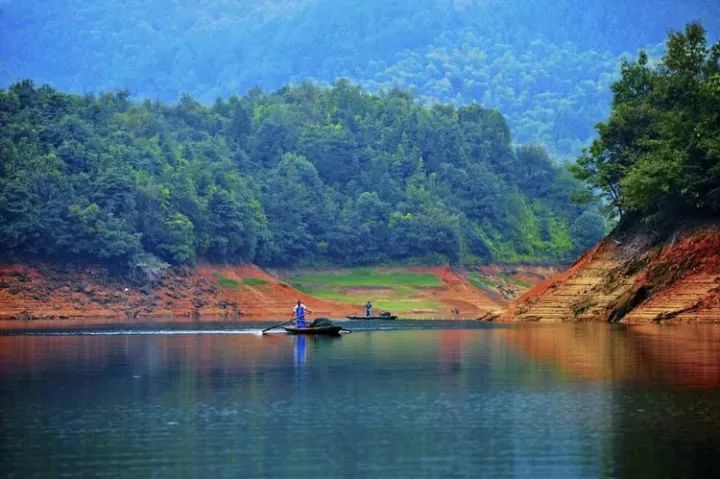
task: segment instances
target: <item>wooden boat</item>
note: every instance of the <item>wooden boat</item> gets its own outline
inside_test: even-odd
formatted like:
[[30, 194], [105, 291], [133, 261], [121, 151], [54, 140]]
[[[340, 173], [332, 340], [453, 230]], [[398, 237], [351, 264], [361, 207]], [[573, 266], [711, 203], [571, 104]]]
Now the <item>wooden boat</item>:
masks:
[[396, 320], [398, 317], [395, 315], [386, 314], [388, 315], [374, 316], [358, 316], [350, 315], [346, 316], [347, 319], [354, 320]]
[[289, 334], [298, 335], [340, 335], [340, 333], [344, 328], [340, 326], [334, 325], [329, 325], [327, 326], [319, 326], [315, 327], [307, 326], [309, 327], [299, 328], [294, 326], [290, 326], [284, 327], [285, 331]]

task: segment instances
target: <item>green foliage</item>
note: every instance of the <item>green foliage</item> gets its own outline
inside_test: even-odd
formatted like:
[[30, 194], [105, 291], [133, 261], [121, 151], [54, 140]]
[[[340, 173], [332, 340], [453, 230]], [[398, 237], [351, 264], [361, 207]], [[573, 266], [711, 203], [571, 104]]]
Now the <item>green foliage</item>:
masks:
[[394, 313], [412, 312], [419, 310], [440, 310], [444, 305], [438, 301], [430, 299], [411, 298], [401, 299], [394, 297], [390, 298], [380, 298], [374, 302], [375, 311], [386, 311]]
[[246, 277], [241, 280], [239, 280], [222, 275], [220, 272], [214, 271], [213, 275], [220, 286], [228, 289], [235, 290], [239, 290], [243, 285], [250, 286], [259, 286], [267, 284], [267, 280], [262, 278], [252, 277]]
[[326, 264], [367, 265], [385, 262], [542, 261], [567, 259], [602, 234], [597, 228], [576, 228], [598, 219], [593, 205], [575, 206], [568, 200], [583, 189], [539, 147], [512, 148], [509, 129], [500, 113], [473, 105], [457, 108], [447, 105], [423, 106], [402, 90], [373, 95], [343, 80], [328, 88], [305, 84], [265, 95], [256, 91], [205, 107], [185, 95], [177, 105], [129, 101], [125, 92], [77, 97], [24, 81], [0, 92], [0, 151], [4, 157], [0, 174], [0, 242], [4, 253], [99, 259], [127, 266], [150, 254], [172, 264], [192, 263], [201, 258], [219, 262], [254, 262], [265, 265]]
[[[666, 55], [656, 64], [651, 63], [645, 53], [641, 53], [636, 62], [623, 62], [621, 78], [612, 86], [614, 96], [612, 112], [608, 120], [598, 126], [598, 137], [574, 169], [576, 177], [588, 181], [605, 195], [607, 202], [622, 216], [640, 217], [654, 223], [696, 215], [717, 214], [720, 210], [720, 86], [720, 43], [708, 47], [703, 26], [692, 22], [681, 32], [670, 32]], [[584, 227], [580, 225], [575, 231], [579, 234]], [[581, 216], [577, 221], [588, 221]]]
[[467, 277], [471, 284], [479, 288], [494, 288], [498, 286], [496, 282], [491, 279], [484, 276], [477, 272], [468, 272]]
[[504, 282], [516, 285], [526, 289], [530, 289], [531, 285], [530, 283], [526, 281], [521, 279], [515, 278], [509, 274], [503, 272], [500, 276]]
[[212, 272], [213, 275], [220, 286], [229, 289], [235, 290], [239, 289], [242, 283], [236, 279], [227, 277], [218, 272]]
[[193, 236], [194, 225], [184, 214], [175, 212], [169, 217], [165, 219], [163, 226], [167, 235], [162, 243], [158, 244], [158, 251], [169, 260], [175, 263], [184, 263], [191, 262], [194, 258], [195, 254], [195, 250], [193, 242], [194, 234]]
[[588, 210], [584, 212], [575, 220], [570, 229], [570, 233], [576, 245], [576, 249], [579, 253], [592, 246], [597, 242], [596, 238], [603, 236], [607, 233], [607, 224], [605, 218], [597, 212]]
[[243, 278], [242, 282], [244, 285], [253, 286], [260, 286], [266, 284], [267, 284], [268, 281], [262, 278], [252, 277], [245, 277], [247, 278]]

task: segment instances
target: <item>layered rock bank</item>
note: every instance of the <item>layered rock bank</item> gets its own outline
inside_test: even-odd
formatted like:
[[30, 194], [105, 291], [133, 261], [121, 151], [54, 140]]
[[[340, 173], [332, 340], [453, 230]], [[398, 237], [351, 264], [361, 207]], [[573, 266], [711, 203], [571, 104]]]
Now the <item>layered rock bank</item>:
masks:
[[522, 296], [505, 312], [501, 319], [527, 321], [578, 321], [637, 322], [690, 321], [711, 322], [720, 321], [720, 231], [717, 224], [706, 224], [699, 226], [678, 228], [673, 234], [667, 235], [661, 240], [637, 228], [612, 234], [586, 253], [569, 268], [531, 289]]

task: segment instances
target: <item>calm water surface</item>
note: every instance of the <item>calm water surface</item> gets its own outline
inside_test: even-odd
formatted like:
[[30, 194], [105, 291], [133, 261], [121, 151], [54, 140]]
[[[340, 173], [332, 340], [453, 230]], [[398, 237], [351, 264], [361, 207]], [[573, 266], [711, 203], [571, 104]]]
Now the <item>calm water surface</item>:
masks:
[[207, 324], [198, 332], [181, 327], [86, 330], [82, 331], [0, 335], [0, 475], [7, 477], [59, 476], [188, 477], [581, 477], [720, 477], [720, 327], [710, 326], [502, 325], [455, 322], [348, 323], [356, 332], [341, 338], [306, 338], [281, 335], [259, 336], [258, 325], [236, 324], [223, 329]]

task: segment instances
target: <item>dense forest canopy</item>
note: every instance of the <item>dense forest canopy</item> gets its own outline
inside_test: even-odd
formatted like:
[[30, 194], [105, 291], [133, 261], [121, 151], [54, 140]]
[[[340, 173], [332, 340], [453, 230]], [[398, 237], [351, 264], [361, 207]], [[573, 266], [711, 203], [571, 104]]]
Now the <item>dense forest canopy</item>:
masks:
[[635, 221], [639, 218], [648, 226], [657, 229], [673, 225], [677, 220], [697, 216], [717, 216], [720, 211], [720, 43], [709, 44], [703, 27], [696, 22], [679, 32], [671, 32], [667, 42], [666, 53], [660, 62], [652, 63], [645, 52], [641, 52], [636, 61], [623, 62], [621, 78], [612, 85], [613, 99], [612, 112], [606, 121], [598, 125], [599, 136], [574, 168], [577, 177], [588, 181], [604, 193], [608, 202], [623, 216]]
[[347, 265], [413, 261], [448, 261], [454, 264], [483, 261], [565, 261], [603, 236], [605, 222], [592, 206], [573, 206], [569, 199], [584, 187], [566, 170], [556, 165], [540, 147], [512, 147], [509, 127], [500, 112], [470, 105], [458, 108], [448, 105], [422, 106], [409, 94], [398, 90], [372, 95], [343, 79], [330, 88], [307, 83], [264, 94], [257, 90], [204, 106], [187, 95], [174, 105], [157, 101], [131, 102], [127, 92], [75, 95], [23, 80], [0, 93], [0, 249], [6, 255], [101, 260], [120, 266], [157, 263], [158, 259], [174, 264], [191, 263], [199, 259], [279, 265], [330, 263]]
[[555, 154], [572, 158], [593, 139], [593, 125], [607, 116], [610, 103], [609, 85], [616, 76], [622, 53], [647, 48], [657, 56], [663, 53], [652, 48], [662, 43], [668, 29], [681, 29], [688, 21], [702, 20], [710, 32], [720, 32], [720, 4], [715, 0], [591, 0], [397, 0], [222, 0], [210, 1], [154, 0], [107, 0], [99, 3], [80, 0], [0, 0], [0, 88], [27, 78], [75, 93], [128, 89], [135, 99], [154, 98], [175, 102], [186, 92], [208, 105], [216, 98], [246, 93], [255, 86], [271, 91], [287, 84], [313, 80], [327, 85], [344, 76], [372, 91], [396, 86], [412, 92], [425, 103], [451, 103], [458, 106], [476, 102], [487, 108], [498, 108], [507, 118], [517, 143], [543, 143]]

